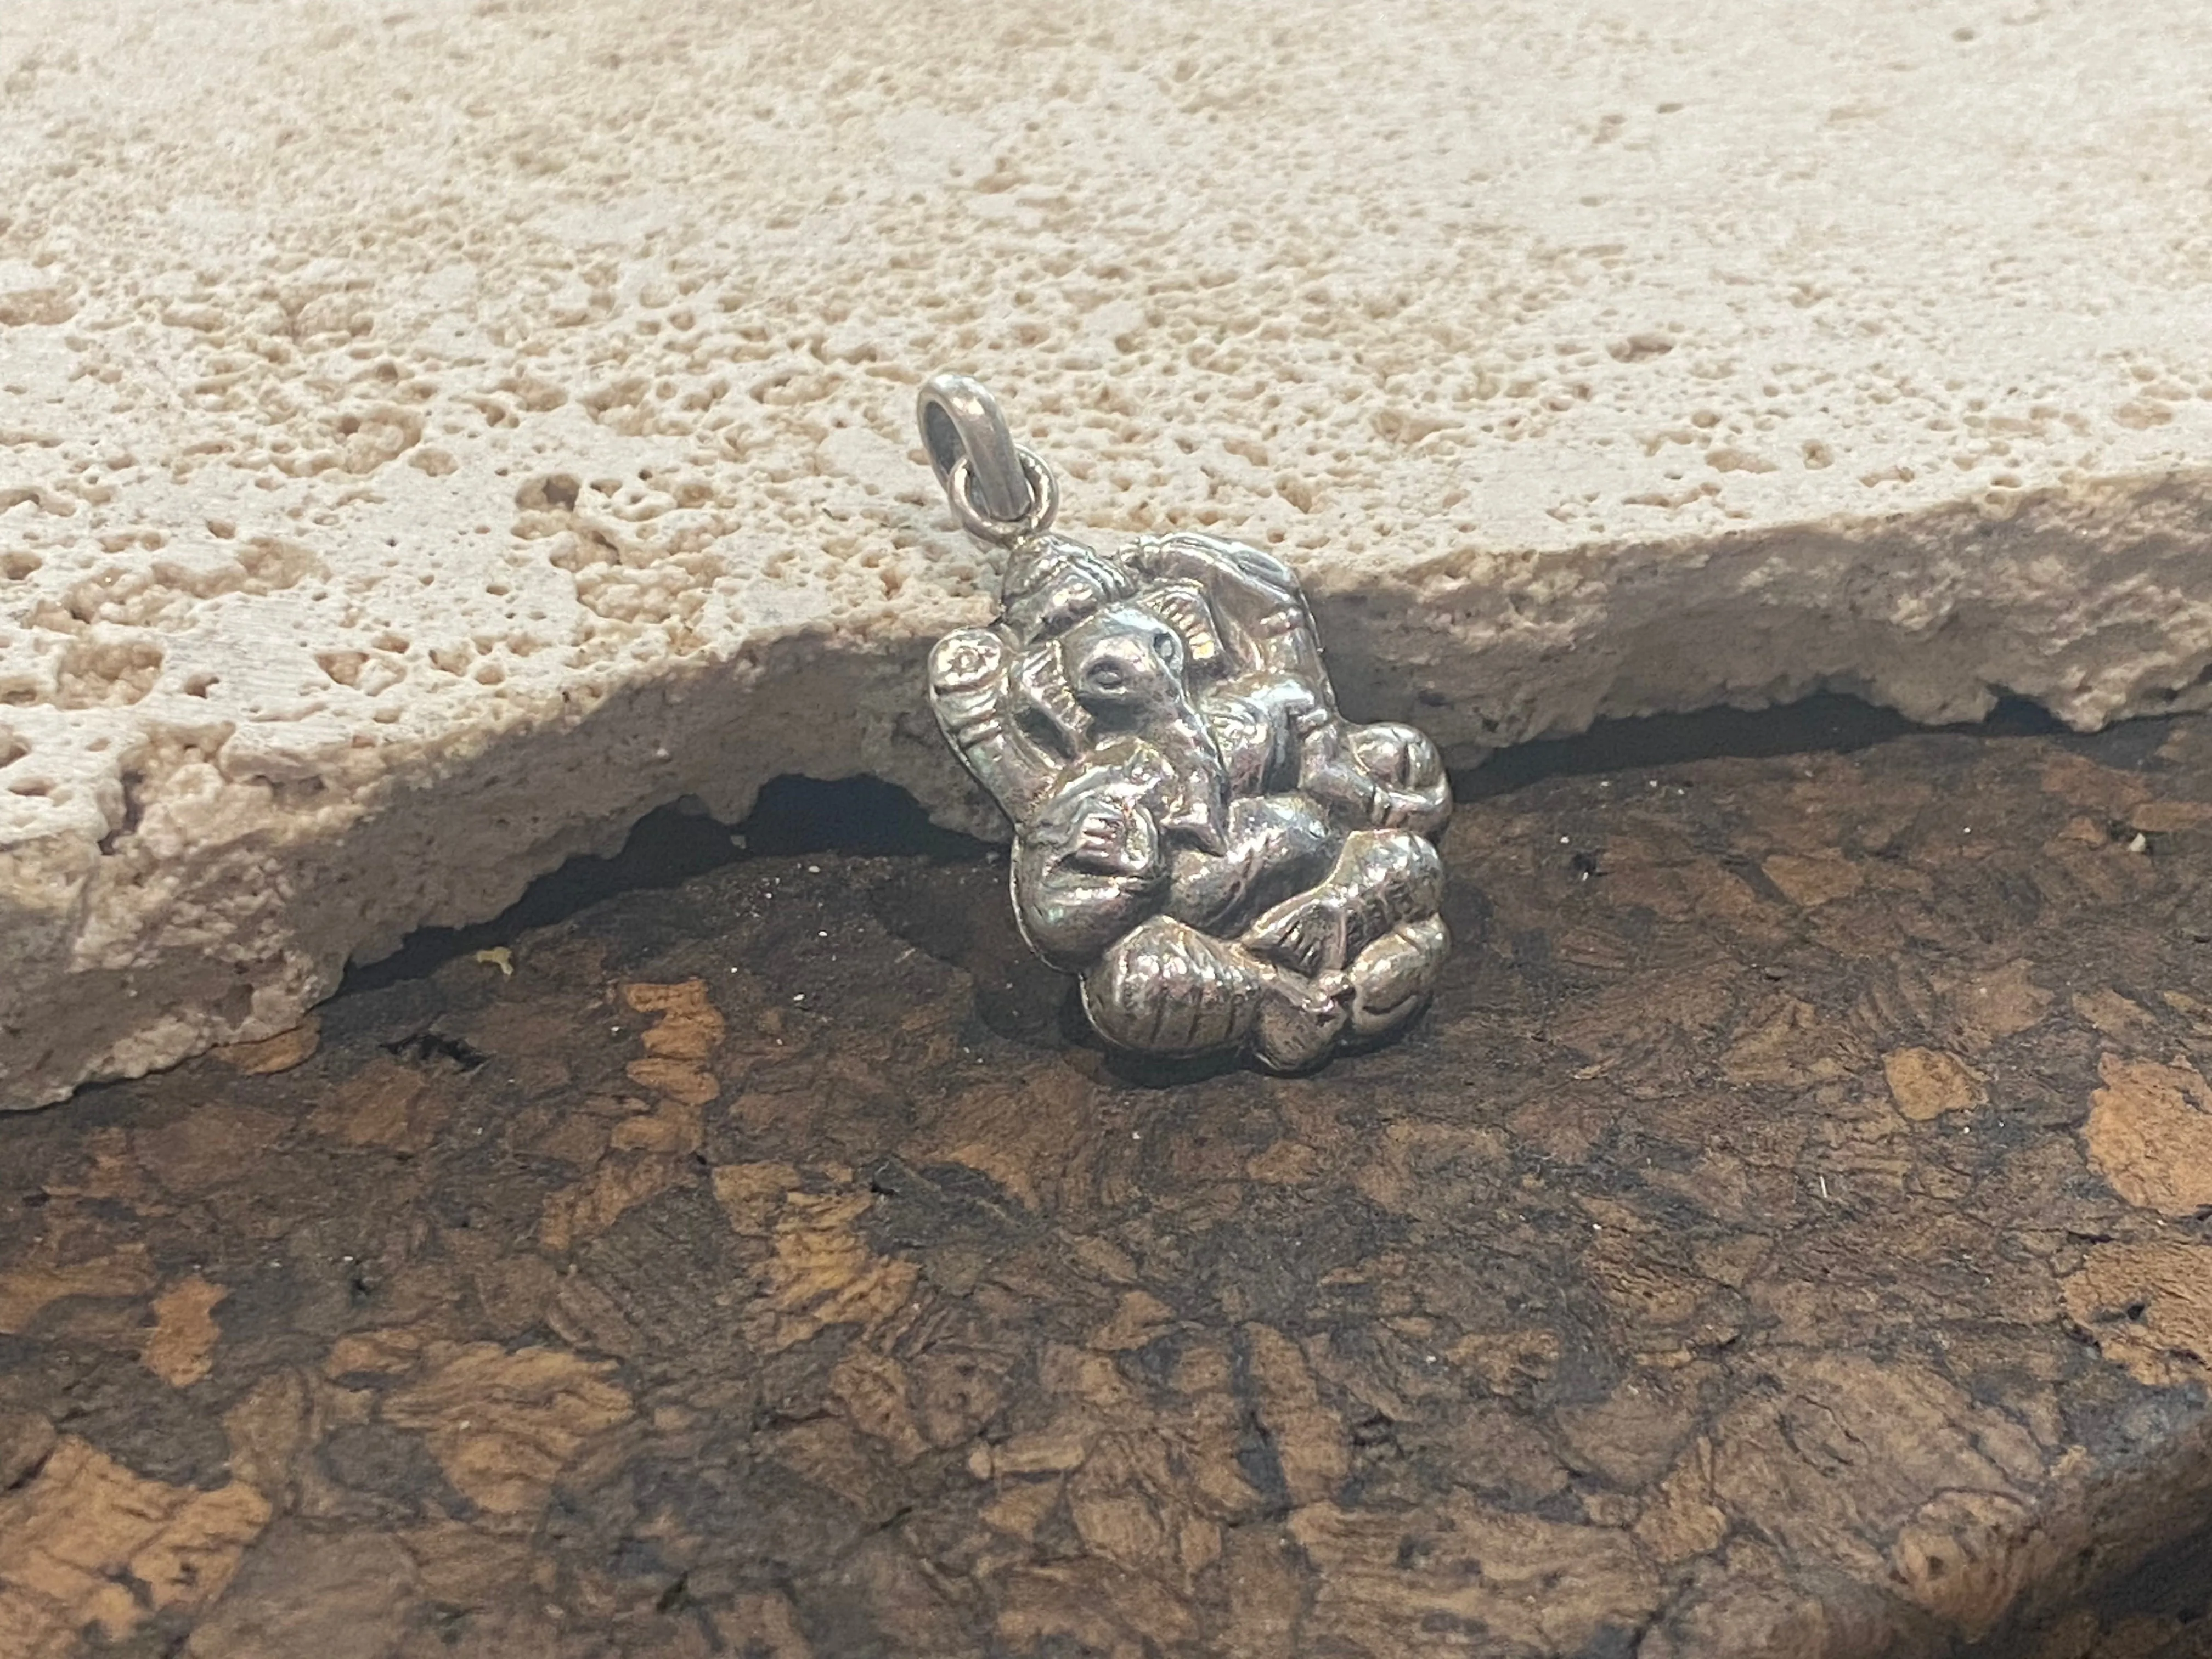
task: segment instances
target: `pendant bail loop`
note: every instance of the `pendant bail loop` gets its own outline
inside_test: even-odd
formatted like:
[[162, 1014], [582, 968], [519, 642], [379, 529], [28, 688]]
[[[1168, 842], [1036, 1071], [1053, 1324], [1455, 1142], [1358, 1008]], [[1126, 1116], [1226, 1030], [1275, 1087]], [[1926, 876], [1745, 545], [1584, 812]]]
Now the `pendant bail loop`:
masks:
[[963, 526], [982, 540], [1004, 544], [1041, 531], [1049, 523], [1058, 495], [1050, 471], [1039, 459], [1016, 444], [996, 399], [979, 381], [967, 375], [940, 374], [923, 383], [917, 398], [917, 421], [933, 470]]

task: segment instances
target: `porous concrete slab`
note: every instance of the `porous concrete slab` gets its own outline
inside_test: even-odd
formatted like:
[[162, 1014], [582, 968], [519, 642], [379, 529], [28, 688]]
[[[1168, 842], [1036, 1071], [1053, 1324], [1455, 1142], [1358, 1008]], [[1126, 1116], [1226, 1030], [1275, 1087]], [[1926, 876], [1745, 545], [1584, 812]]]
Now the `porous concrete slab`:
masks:
[[1352, 706], [1419, 715], [1462, 756], [1597, 717], [1846, 686], [1929, 720], [1971, 717], [2009, 690], [2081, 725], [2212, 698], [2212, 15], [2198, 5], [1836, 3], [1784, 8], [1121, 3], [700, 5], [691, 0], [11, 2], [1, 10], [0, 574], [0, 1103], [24, 1107], [224, 1041], [267, 1036], [412, 927], [494, 915], [534, 876], [685, 794], [732, 816], [776, 772], [882, 773], [956, 820], [986, 821], [923, 716], [914, 673], [927, 637], [985, 612], [990, 568], [952, 535], [908, 434], [913, 385], [939, 367], [981, 374], [1066, 474], [1069, 520], [1106, 531], [1201, 524], [1278, 546], [1310, 574]]

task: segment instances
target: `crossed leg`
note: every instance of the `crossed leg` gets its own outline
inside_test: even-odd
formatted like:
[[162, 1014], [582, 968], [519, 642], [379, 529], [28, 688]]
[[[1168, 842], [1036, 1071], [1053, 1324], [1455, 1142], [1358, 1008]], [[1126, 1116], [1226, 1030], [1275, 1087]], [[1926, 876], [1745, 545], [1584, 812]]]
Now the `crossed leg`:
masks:
[[1357, 831], [1347, 839], [1328, 879], [1267, 912], [1239, 941], [1221, 940], [1170, 916], [1153, 916], [1115, 942], [1083, 978], [1084, 1001], [1094, 1027], [1111, 1042], [1139, 1052], [1184, 1054], [1244, 1045], [1264, 1066], [1297, 1071], [1321, 1060], [1341, 1037], [1376, 1038], [1412, 1018], [1425, 1002], [1449, 951], [1449, 935], [1437, 911], [1443, 878], [1440, 860], [1430, 843], [1407, 831]]
[[1082, 978], [1085, 1008], [1096, 1030], [1119, 1046], [1141, 1052], [1184, 1055], [1225, 1047], [1247, 1047], [1261, 1064], [1279, 1071], [1298, 1071], [1323, 1059], [1352, 1021], [1356, 991], [1352, 975], [1336, 970], [1310, 978], [1168, 916], [1154, 916], [1117, 940]]
[[1345, 971], [1371, 945], [1403, 924], [1437, 915], [1444, 882], [1441, 860], [1431, 843], [1405, 830], [1359, 830], [1347, 836], [1328, 875], [1316, 885], [1276, 905], [1259, 917], [1239, 941], [1259, 956], [1311, 978], [1330, 971]]

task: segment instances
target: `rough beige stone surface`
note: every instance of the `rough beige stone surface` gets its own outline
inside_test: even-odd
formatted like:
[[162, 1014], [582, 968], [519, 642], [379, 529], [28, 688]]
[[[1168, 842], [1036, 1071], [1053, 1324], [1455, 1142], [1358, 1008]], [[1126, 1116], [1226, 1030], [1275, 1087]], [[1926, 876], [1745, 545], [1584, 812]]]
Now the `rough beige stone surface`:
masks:
[[2212, 13], [2190, 0], [1975, 7], [1876, 0], [1776, 8], [1130, 3], [718, 4], [656, 0], [9, 1], [0, 17], [0, 1105], [27, 1106], [222, 1042], [264, 1038], [414, 925], [486, 917], [566, 855], [614, 844], [642, 811], [688, 793], [734, 816], [770, 775], [878, 771], [957, 820], [982, 820], [922, 714], [914, 673], [927, 638], [985, 612], [990, 568], [951, 532], [908, 437], [912, 386], [939, 366], [982, 374], [1065, 474], [1069, 523], [1105, 531], [1200, 524], [1279, 547], [1309, 574], [1352, 705], [1419, 716], [1461, 754], [1613, 714], [1850, 687], [1927, 720], [1972, 717], [2010, 690], [2084, 726], [2212, 694]]

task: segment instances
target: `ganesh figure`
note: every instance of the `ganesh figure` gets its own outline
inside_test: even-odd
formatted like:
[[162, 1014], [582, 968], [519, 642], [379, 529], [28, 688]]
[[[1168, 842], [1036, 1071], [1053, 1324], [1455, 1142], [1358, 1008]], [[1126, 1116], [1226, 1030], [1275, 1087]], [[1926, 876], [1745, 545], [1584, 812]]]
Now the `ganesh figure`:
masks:
[[[1012, 898], [1023, 933], [1046, 963], [1079, 978], [1085, 1014], [1100, 1036], [1120, 1048], [1160, 1055], [1243, 1054], [1277, 1072], [1313, 1068], [1341, 1047], [1371, 1043], [1409, 1022], [1428, 1000], [1450, 945], [1439, 908], [1445, 877], [1433, 842], [1452, 808], [1449, 783], [1436, 745], [1409, 726], [1348, 722], [1337, 709], [1310, 613], [1292, 570], [1264, 551], [1201, 534], [1145, 536], [1104, 554], [1036, 524], [993, 538], [1007, 548], [998, 621], [945, 637], [929, 658], [929, 700], [946, 739], [1012, 822]], [[980, 517], [963, 457], [941, 467], [972, 531]]]

